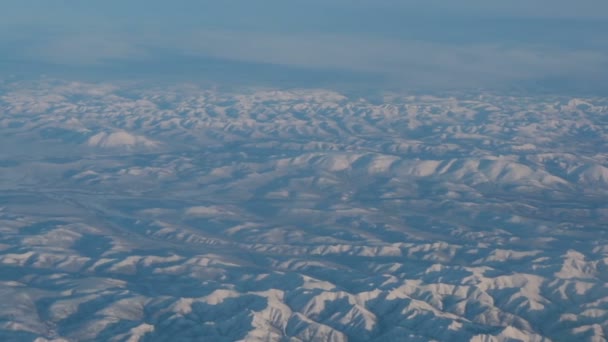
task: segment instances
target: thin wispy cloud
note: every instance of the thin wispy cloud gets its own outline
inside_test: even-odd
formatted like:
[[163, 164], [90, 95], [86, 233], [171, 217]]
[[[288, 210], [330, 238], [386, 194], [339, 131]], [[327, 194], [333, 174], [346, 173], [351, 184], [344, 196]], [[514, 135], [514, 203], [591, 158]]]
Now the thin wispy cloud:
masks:
[[501, 83], [551, 77], [599, 78], [607, 76], [604, 68], [608, 63], [608, 55], [594, 49], [572, 50], [549, 45], [519, 45], [494, 43], [460, 44], [410, 40], [387, 39], [364, 36], [325, 34], [289, 34], [216, 30], [198, 30], [176, 37], [168, 35], [153, 36], [88, 34], [56, 36], [46, 41], [31, 45], [21, 51], [23, 59], [69, 66], [109, 66], [124, 62], [153, 61], [170, 64], [177, 58], [203, 59], [211, 58], [233, 62], [254, 63], [311, 69], [329, 69], [376, 74], [393, 81], [408, 84], [447, 86], [492, 86]]
[[36, 42], [23, 47], [21, 51], [21, 57], [27, 60], [65, 65], [84, 66], [90, 66], [101, 65], [118, 60], [133, 60], [144, 59], [149, 55], [147, 50], [138, 46], [136, 39], [133, 37], [125, 39], [125, 37], [118, 34], [84, 33], [78, 34], [68, 34], [53, 36], [52, 38]]
[[[48, 5], [37, 1], [38, 8], [11, 2], [12, 15], [0, 14], [2, 32], [0, 36], [1, 63], [8, 69], [14, 61], [65, 67], [128, 68], [132, 65], [150, 65], [146, 73], [149, 77], [162, 70], [168, 73], [185, 58], [194, 66], [206, 66], [210, 58], [217, 63], [246, 63], [311, 70], [333, 70], [374, 75], [393, 84], [455, 86], [492, 86], [545, 79], [584, 82], [600, 82], [608, 77], [608, 42], [601, 31], [608, 28], [608, 5], [594, 0], [585, 0], [575, 4], [560, 0], [493, 2], [470, 0], [454, 3], [439, 1], [402, 1], [382, 0], [377, 2], [333, 0], [324, 2], [315, 1], [287, 3], [272, 1], [264, 5], [238, 1], [227, 4], [215, 4], [186, 1], [172, 7], [153, 0], [145, 13], [137, 10], [137, 1], [122, 7], [115, 1], [89, 6]], [[40, 21], [17, 20], [27, 14]], [[225, 67], [222, 74], [230, 74], [230, 67]]]

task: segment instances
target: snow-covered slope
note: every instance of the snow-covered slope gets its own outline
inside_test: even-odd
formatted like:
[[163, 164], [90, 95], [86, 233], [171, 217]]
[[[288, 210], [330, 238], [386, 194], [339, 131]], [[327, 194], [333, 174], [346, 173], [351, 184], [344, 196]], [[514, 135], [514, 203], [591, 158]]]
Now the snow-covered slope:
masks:
[[482, 93], [446, 97], [387, 94], [381, 104], [325, 90], [257, 90], [233, 92], [184, 87], [158, 89], [42, 80], [36, 83], [4, 83], [0, 102], [0, 341], [238, 341], [606, 341], [608, 322], [608, 98], [516, 97]]
[[110, 148], [114, 148], [125, 147], [130, 148], [138, 146], [148, 147], [151, 148], [155, 147], [157, 143], [146, 138], [141, 136], [136, 136], [123, 131], [117, 131], [119, 132], [106, 133], [104, 132], [98, 133], [90, 137], [87, 141], [88, 145], [97, 147]]

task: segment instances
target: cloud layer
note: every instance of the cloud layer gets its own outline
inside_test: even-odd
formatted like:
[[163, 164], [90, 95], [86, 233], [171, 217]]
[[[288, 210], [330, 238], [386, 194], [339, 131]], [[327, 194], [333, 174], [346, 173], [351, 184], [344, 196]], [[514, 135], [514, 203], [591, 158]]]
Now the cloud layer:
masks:
[[[603, 17], [604, 2], [588, 0], [573, 5], [565, 1], [510, 2], [506, 4], [469, 0], [456, 4], [412, 1], [399, 2], [386, 0], [375, 3], [360, 1], [348, 4], [341, 0], [333, 0], [322, 4], [318, 2], [283, 4], [273, 2], [260, 6], [237, 1], [222, 5], [198, 4], [187, 0], [171, 7], [152, 1], [144, 14], [132, 3], [119, 11], [118, 3], [111, 1], [104, 5], [59, 5], [52, 9], [41, 3], [29, 14], [37, 23], [23, 19], [26, 11], [23, 5], [11, 4], [15, 14], [1, 23], [4, 32], [0, 37], [0, 67], [11, 68], [11, 62], [17, 61], [35, 64], [68, 67], [124, 68], [130, 64], [150, 65], [147, 74], [154, 75], [161, 69], [169, 72], [185, 58], [193, 65], [204, 66], [211, 59], [233, 64], [245, 63], [252, 69], [261, 66], [289, 67], [305, 70], [328, 70], [375, 75], [395, 85], [401, 84], [451, 87], [464, 85], [489, 87], [514, 83], [554, 80], [564, 83], [601, 84], [608, 76], [608, 40], [600, 34], [608, 27], [608, 18]], [[49, 14], [41, 15], [46, 8]]]

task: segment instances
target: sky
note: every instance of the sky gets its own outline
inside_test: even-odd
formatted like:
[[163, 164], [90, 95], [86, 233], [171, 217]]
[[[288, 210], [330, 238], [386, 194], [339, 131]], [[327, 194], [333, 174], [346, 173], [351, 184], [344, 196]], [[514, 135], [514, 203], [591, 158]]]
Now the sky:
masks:
[[210, 1], [179, 0], [170, 2], [157, 0], [104, 1], [42, 0], [3, 0], [0, 12], [0, 77], [35, 77], [39, 75], [127, 79], [176, 80], [242, 84], [261, 83], [299, 85], [349, 84], [355, 87], [394, 87], [435, 89], [482, 88], [500, 88], [547, 89], [556, 91], [595, 92], [608, 87], [608, 2], [603, 0], [579, 0], [491, 1], [471, 0], [455, 1], [375, 0], [246, 1], [242, 0]]

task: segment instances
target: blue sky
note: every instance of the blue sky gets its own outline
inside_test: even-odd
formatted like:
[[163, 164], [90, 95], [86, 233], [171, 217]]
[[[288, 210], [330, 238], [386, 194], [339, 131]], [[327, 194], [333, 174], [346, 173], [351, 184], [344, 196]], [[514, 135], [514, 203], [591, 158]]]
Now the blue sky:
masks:
[[431, 0], [423, 1], [401, 0], [359, 1], [355, 0], [263, 1], [228, 0], [219, 2], [186, 0], [169, 2], [156, 0], [104, 1], [80, 1], [4, 0], [0, 13], [0, 72], [7, 74], [69, 74], [75, 77], [96, 74], [100, 77], [194, 78], [217, 82], [291, 81], [312, 83], [330, 80], [389, 87], [422, 87], [442, 89], [465, 87], [503, 87], [538, 84], [549, 87], [580, 90], [596, 89], [606, 84], [608, 65], [608, 2], [595, 0], [566, 1], [562, 0], [496, 1], [465, 0], [456, 2]]

